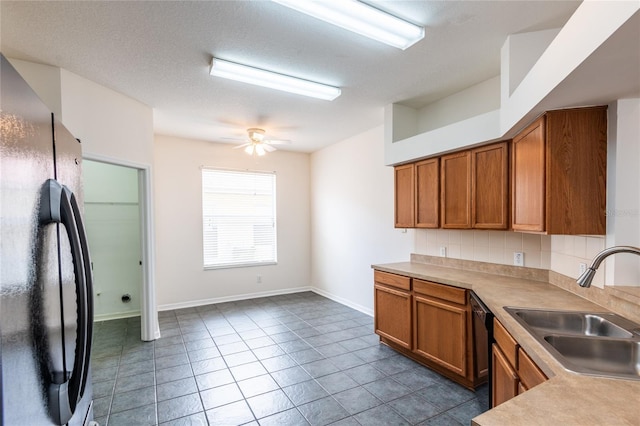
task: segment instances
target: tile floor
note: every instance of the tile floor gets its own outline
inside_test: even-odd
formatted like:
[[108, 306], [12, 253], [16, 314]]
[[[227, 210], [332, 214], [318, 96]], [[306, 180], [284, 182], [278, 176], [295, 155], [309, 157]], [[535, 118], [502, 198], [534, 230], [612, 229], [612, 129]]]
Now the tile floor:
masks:
[[485, 385], [474, 393], [381, 345], [378, 336], [373, 333], [373, 321], [371, 317], [311, 292], [292, 294], [160, 312], [159, 321], [162, 338], [154, 342], [141, 342], [139, 317], [96, 323], [92, 359], [94, 406], [95, 419], [102, 425], [278, 425], [469, 425], [470, 419], [486, 410], [487, 391]]

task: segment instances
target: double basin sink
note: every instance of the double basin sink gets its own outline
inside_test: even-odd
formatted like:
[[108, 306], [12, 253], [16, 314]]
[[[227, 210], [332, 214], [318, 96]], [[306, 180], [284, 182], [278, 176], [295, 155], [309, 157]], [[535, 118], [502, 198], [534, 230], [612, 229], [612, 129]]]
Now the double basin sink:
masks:
[[636, 380], [640, 380], [640, 326], [622, 317], [612, 313], [598, 313], [574, 311], [562, 311], [530, 309], [511, 307], [504, 308], [510, 314], [526, 329], [568, 370], [583, 374], [605, 377], [613, 377]]

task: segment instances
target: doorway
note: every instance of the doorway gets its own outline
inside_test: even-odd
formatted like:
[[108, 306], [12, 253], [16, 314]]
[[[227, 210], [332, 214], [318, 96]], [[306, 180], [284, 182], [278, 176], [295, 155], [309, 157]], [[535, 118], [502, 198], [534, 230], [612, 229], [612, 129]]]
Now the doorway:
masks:
[[141, 316], [141, 339], [147, 341], [156, 339], [159, 335], [153, 278], [151, 195], [149, 178], [150, 172], [149, 167], [101, 158], [85, 157], [83, 164], [84, 202], [84, 213], [91, 256], [94, 279], [94, 309], [96, 321]]

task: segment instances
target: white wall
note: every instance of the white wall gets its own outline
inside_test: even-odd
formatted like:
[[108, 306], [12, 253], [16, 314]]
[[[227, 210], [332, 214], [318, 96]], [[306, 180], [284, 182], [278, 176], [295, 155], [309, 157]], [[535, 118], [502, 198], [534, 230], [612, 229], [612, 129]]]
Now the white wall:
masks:
[[62, 122], [74, 135], [82, 141], [83, 155], [93, 157], [100, 157], [147, 165], [152, 164], [153, 154], [153, 113], [150, 107], [65, 70], [61, 70], [62, 98]]
[[[623, 99], [609, 105], [609, 139], [607, 196], [607, 246], [622, 245], [628, 245], [640, 247], [640, 170], [638, 166], [640, 162], [640, 99]], [[631, 285], [640, 286], [640, 257], [628, 254], [617, 254], [606, 259], [606, 284], [611, 285]]]
[[[310, 251], [309, 154], [276, 151], [263, 157], [251, 157], [241, 150], [234, 150], [231, 145], [156, 135], [155, 144], [155, 206], [157, 301], [160, 310], [165, 309], [280, 293], [298, 290], [309, 289], [310, 275]], [[276, 171], [278, 250], [278, 265], [210, 270], [203, 270], [202, 233], [201, 166], [270, 171]], [[257, 283], [257, 275], [261, 275], [262, 283]]]
[[373, 273], [370, 266], [374, 264], [408, 260], [414, 244], [413, 229], [404, 234], [401, 230], [394, 229], [393, 168], [384, 166], [384, 130], [381, 126], [313, 153], [311, 157], [311, 188], [312, 286], [321, 293], [368, 313], [373, 313]]
[[81, 139], [84, 156], [99, 157], [151, 165], [153, 156], [153, 115], [152, 108], [133, 99], [63, 69], [21, 60], [9, 59], [14, 66], [68, 130], [77, 138]]
[[418, 112], [418, 133], [430, 131], [436, 129], [492, 111], [500, 109], [500, 75], [472, 86], [452, 95], [439, 100], [422, 108]]
[[14, 67], [29, 84], [45, 104], [56, 116], [60, 117], [62, 112], [60, 78], [61, 69], [56, 67], [9, 58], [7, 58]]

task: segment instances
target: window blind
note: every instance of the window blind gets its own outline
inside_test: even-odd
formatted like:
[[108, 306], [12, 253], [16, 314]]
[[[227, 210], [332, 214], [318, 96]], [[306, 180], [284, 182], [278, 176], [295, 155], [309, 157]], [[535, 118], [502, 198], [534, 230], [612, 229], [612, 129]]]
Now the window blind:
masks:
[[277, 262], [276, 228], [276, 203], [275, 199], [276, 177], [275, 173], [238, 171], [202, 168], [203, 228], [203, 262], [205, 268], [222, 268], [272, 264]]

